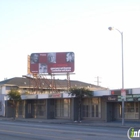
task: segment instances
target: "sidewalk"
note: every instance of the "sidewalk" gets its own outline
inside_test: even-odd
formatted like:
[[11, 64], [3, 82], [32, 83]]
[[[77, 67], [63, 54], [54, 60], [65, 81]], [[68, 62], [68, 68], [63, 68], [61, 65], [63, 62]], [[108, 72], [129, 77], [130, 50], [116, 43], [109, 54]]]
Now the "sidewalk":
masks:
[[124, 128], [128, 128], [132, 127], [140, 129], [140, 121], [125, 121], [124, 125], [123, 126], [121, 121], [107, 122], [92, 121], [88, 121], [84, 120], [78, 123], [79, 122], [75, 122], [71, 120], [53, 119], [42, 119], [28, 118], [24, 119], [16, 118], [14, 121], [13, 118], [10, 118], [0, 117], [0, 121], [10, 121], [25, 122], [43, 123], [54, 124], [62, 124], [77, 125], [86, 126], [84, 125], [89, 126], [94, 126], [98, 127], [100, 126], [105, 127], [103, 126], [108, 127], [113, 127]]

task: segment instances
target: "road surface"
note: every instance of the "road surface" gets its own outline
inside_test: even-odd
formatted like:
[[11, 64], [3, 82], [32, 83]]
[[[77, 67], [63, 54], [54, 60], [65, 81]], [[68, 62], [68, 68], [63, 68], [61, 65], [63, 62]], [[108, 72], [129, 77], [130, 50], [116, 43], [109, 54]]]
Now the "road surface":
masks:
[[114, 140], [128, 140], [127, 136], [126, 134], [128, 129], [126, 128], [122, 128], [104, 127], [90, 126], [86, 125], [70, 124], [58, 124], [38, 123], [32, 123], [24, 122], [4, 121], [0, 121], [0, 140], [109, 140], [107, 139]]

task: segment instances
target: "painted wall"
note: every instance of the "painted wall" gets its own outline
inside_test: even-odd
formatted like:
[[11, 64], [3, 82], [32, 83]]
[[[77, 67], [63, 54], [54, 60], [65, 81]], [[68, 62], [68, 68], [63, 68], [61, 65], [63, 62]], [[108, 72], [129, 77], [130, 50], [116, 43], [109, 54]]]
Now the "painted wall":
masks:
[[98, 91], [94, 91], [94, 96], [100, 96], [107, 95], [111, 95], [111, 91], [109, 90], [100, 90]]
[[132, 94], [140, 94], [140, 88], [133, 88], [132, 90]]
[[5, 116], [5, 95], [1, 94], [0, 97], [0, 116]]

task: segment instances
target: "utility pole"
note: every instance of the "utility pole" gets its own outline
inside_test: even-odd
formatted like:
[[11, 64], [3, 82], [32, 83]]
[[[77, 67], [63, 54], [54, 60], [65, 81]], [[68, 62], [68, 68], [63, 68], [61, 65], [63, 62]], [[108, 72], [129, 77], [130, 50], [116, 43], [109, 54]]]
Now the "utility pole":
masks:
[[99, 79], [101, 77], [97, 76], [98, 77], [94, 77], [98, 80], [94, 82], [97, 82], [97, 86], [99, 86], [99, 83], [101, 83]]

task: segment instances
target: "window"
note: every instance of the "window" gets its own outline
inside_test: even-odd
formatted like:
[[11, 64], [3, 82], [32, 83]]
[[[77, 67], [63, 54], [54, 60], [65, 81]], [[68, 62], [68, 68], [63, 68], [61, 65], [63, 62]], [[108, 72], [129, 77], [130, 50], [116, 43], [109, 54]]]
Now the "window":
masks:
[[19, 109], [18, 107], [19, 111], [18, 109], [19, 115], [23, 115], [22, 114], [23, 103], [21, 103], [23, 102], [19, 103]]
[[134, 103], [133, 102], [131, 103], [126, 103], [125, 108], [125, 112], [134, 112], [135, 111], [134, 107]]
[[57, 101], [56, 99], [55, 106], [55, 116], [58, 117], [69, 117], [70, 115], [70, 99], [58, 99]]
[[94, 117], [95, 113], [94, 105], [92, 105], [92, 117]]
[[32, 103], [28, 104], [28, 113], [31, 113], [31, 104]]
[[64, 99], [64, 117], [68, 117], [69, 115], [69, 100], [68, 99]]
[[88, 114], [89, 110], [88, 112], [89, 106], [87, 105], [83, 105], [83, 117], [88, 117]]
[[92, 104], [98, 104], [99, 102], [98, 98], [92, 98]]
[[138, 114], [139, 110], [139, 107], [138, 102], [126, 102], [125, 105], [125, 118], [128, 119], [139, 119], [139, 112]]
[[56, 111], [56, 116], [59, 117], [60, 117], [62, 113], [61, 112], [61, 100], [57, 100], [56, 103], [56, 107], [55, 105], [56, 110], [55, 113]]
[[138, 112], [138, 103], [139, 102], [135, 103], [136, 108], [136, 112]]
[[96, 111], [96, 117], [99, 117], [98, 109], [99, 111], [98, 106], [98, 105], [95, 105]]
[[39, 116], [43, 116], [44, 115], [45, 107], [41, 105], [40, 105], [36, 108], [38, 108], [37, 111], [38, 109], [37, 113]]
[[90, 117], [95, 118], [100, 117], [100, 102], [99, 98], [91, 98], [89, 99], [84, 99], [83, 104], [82, 113], [83, 111], [82, 115], [83, 113], [83, 117], [88, 117], [92, 118]]
[[37, 109], [37, 115], [40, 116], [44, 116], [46, 111], [46, 100], [42, 99], [41, 100], [37, 100], [37, 107], [36, 105]]

